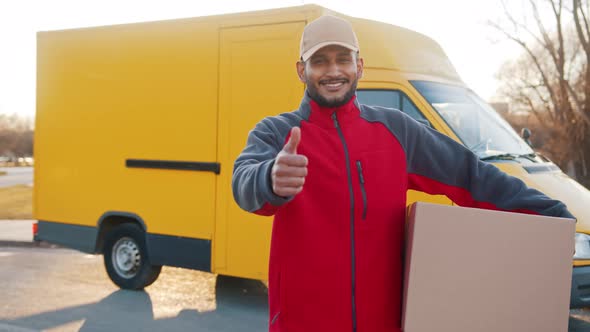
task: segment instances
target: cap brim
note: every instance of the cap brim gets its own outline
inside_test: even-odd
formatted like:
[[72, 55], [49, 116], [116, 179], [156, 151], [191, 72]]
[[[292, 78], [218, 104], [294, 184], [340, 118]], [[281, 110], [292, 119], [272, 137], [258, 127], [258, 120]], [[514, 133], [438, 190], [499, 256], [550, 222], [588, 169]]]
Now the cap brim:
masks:
[[314, 46], [308, 50], [301, 56], [303, 61], [307, 61], [315, 52], [322, 48], [326, 46], [333, 45], [337, 45], [350, 49], [351, 51], [358, 52], [359, 49], [350, 44], [336, 41], [327, 41], [318, 44]]

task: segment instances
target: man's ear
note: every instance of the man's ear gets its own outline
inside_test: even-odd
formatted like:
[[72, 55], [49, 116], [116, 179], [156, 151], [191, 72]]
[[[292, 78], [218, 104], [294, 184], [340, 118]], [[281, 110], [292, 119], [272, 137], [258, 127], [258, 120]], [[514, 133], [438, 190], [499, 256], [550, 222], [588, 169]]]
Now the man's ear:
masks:
[[305, 76], [305, 62], [301, 61], [297, 61], [296, 66], [297, 73], [301, 82], [304, 83], [306, 83]]
[[363, 58], [358, 58], [357, 61], [357, 75], [358, 79], [361, 79], [363, 75], [364, 62]]

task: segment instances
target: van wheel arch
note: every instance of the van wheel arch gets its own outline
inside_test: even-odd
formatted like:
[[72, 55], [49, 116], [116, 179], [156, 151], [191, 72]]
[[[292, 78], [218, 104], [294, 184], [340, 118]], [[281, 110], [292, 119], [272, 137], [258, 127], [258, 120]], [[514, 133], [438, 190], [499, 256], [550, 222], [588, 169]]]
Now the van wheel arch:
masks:
[[133, 213], [117, 211], [110, 211], [104, 213], [99, 219], [97, 223], [98, 234], [96, 239], [95, 252], [98, 253], [103, 253], [104, 249], [104, 243], [106, 235], [113, 229], [118, 226], [126, 223], [130, 223], [138, 225], [146, 234], [147, 232], [147, 227], [145, 223], [142, 218], [138, 215]]

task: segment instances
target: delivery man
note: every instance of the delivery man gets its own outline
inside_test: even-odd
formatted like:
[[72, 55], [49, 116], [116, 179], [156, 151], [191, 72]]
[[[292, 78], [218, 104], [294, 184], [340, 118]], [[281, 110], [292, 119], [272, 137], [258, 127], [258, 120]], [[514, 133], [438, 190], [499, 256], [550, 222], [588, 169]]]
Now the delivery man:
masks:
[[358, 104], [355, 95], [357, 84], [363, 73], [363, 64], [356, 35], [348, 21], [332, 16], [323, 16], [305, 26], [300, 47], [300, 59], [296, 65], [300, 80], [307, 85], [299, 110], [263, 119], [249, 134], [246, 147], [235, 161], [232, 184], [235, 200], [245, 210], [262, 215], [274, 215], [269, 272], [269, 331], [308, 332], [320, 331], [399, 332], [401, 324], [402, 282], [402, 255], [407, 189], [414, 189], [428, 193], [445, 195], [462, 206], [573, 218], [564, 204], [526, 186], [521, 180], [507, 175], [492, 165], [481, 161], [472, 152], [448, 137], [417, 122], [398, 110]]

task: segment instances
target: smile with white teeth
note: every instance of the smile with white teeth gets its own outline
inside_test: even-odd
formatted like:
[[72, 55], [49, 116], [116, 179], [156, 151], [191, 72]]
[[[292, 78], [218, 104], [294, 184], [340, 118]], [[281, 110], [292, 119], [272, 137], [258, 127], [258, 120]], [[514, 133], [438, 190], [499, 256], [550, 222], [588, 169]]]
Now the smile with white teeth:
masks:
[[340, 87], [346, 83], [346, 81], [344, 80], [339, 80], [337, 81], [328, 81], [320, 82], [320, 84], [325, 86], [330, 89], [336, 89]]

